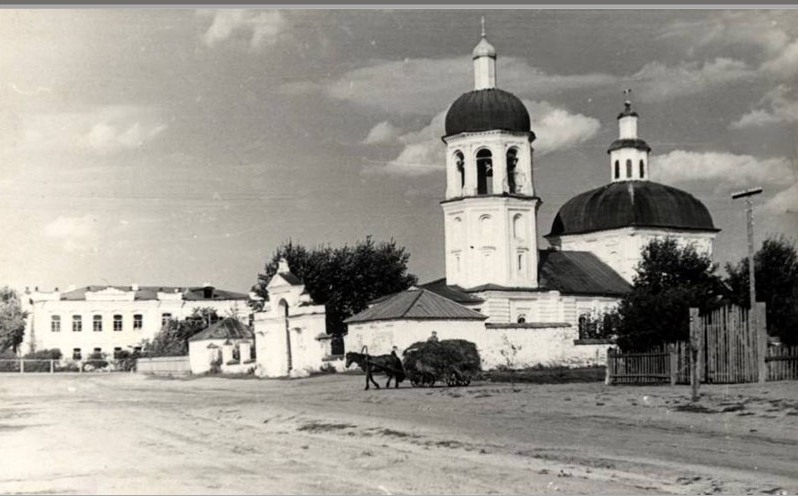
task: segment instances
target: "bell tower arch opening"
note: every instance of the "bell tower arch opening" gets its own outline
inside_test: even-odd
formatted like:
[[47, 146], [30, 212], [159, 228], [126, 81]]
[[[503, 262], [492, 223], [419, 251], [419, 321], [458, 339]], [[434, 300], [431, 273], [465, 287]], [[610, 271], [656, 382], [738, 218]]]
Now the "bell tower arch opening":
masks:
[[480, 149], [476, 155], [477, 177], [477, 195], [489, 195], [493, 193], [493, 159], [491, 151], [488, 149]]

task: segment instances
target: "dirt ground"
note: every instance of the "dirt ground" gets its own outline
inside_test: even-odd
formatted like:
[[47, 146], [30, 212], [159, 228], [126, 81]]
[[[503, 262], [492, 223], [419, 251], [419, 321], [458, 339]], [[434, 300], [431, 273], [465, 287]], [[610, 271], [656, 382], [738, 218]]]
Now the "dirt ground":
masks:
[[777, 382], [764, 385], [702, 386], [701, 409], [684, 410], [690, 392], [686, 386], [634, 387], [597, 384], [521, 385], [482, 383], [465, 388], [409, 388], [363, 391], [363, 376], [333, 375], [297, 380], [251, 380], [216, 378], [156, 379], [134, 374], [0, 375], [0, 493], [234, 494], [259, 493], [480, 494], [503, 493], [631, 494], [650, 493], [701, 494], [798, 494], [798, 382]]

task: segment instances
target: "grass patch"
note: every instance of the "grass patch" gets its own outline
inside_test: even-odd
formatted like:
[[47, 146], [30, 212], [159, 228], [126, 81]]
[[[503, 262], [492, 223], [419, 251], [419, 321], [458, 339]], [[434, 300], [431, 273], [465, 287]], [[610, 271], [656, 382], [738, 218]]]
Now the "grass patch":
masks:
[[604, 382], [606, 371], [606, 366], [580, 367], [573, 368], [561, 367], [534, 367], [516, 370], [514, 372], [509, 370], [492, 370], [484, 373], [487, 379], [493, 382], [500, 382], [507, 383], [515, 381], [517, 383], [546, 384], [580, 383], [599, 382]]

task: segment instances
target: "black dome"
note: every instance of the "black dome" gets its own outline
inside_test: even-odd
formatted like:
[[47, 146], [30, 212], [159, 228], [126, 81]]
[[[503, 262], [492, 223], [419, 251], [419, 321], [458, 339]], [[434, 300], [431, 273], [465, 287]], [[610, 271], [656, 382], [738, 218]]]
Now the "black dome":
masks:
[[478, 132], [492, 130], [503, 130], [517, 132], [530, 132], [530, 118], [527, 110], [519, 98], [508, 92], [495, 88], [473, 90], [462, 95], [452, 104], [447, 113], [445, 121], [445, 129], [447, 137], [465, 132]]
[[568, 201], [558, 212], [553, 222], [551, 232], [546, 236], [556, 236], [582, 233], [626, 227], [651, 227], [687, 230], [716, 231], [709, 211], [700, 201], [688, 193], [672, 187], [649, 181], [622, 181], [609, 184], [581, 194]]

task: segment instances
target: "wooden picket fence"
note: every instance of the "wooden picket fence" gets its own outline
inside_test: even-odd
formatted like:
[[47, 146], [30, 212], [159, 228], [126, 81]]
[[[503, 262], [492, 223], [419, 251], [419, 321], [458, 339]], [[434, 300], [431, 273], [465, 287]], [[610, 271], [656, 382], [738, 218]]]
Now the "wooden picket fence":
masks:
[[781, 346], [779, 347], [773, 347], [769, 348], [765, 360], [768, 370], [768, 375], [767, 380], [771, 381], [786, 380], [798, 380], [798, 346], [786, 347], [788, 346]]
[[[697, 309], [691, 309], [691, 338], [698, 351], [696, 355], [697, 379], [700, 383], [744, 383], [780, 380], [798, 380], [798, 347], [768, 347], [765, 332], [765, 308], [762, 302], [755, 307], [757, 328], [753, 328], [746, 309], [734, 306], [721, 308], [707, 315], [699, 316]], [[656, 348], [644, 353], [624, 353], [612, 348], [608, 350], [606, 384], [690, 384], [690, 342], [678, 342], [673, 344]]]
[[660, 347], [641, 353], [621, 353], [618, 349], [610, 348], [607, 355], [606, 384], [681, 384], [689, 382], [689, 347], [687, 342], [678, 342], [673, 344]]

